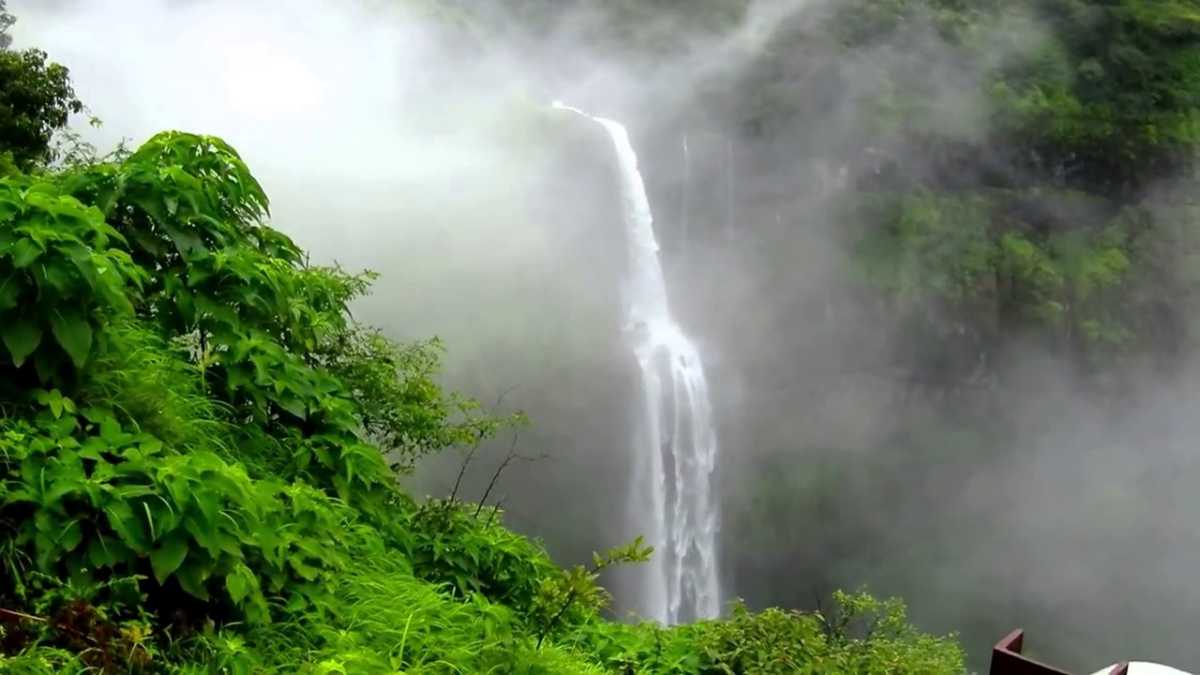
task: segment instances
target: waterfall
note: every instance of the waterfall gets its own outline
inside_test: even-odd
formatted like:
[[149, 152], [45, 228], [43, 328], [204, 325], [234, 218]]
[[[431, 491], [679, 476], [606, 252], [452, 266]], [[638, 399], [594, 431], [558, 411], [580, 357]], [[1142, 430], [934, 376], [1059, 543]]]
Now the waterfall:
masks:
[[690, 239], [689, 232], [689, 201], [691, 189], [691, 159], [687, 133], [683, 132], [682, 141], [683, 181], [681, 195], [680, 221], [681, 225], [680, 250], [686, 253]]
[[630, 343], [641, 372], [642, 400], [634, 438], [632, 523], [656, 549], [641, 595], [647, 617], [669, 625], [719, 615], [720, 593], [716, 564], [717, 508], [711, 486], [717, 451], [709, 393], [700, 354], [672, 317], [649, 203], [636, 156], [625, 127], [616, 121], [590, 115], [556, 102], [555, 107], [585, 116], [603, 127], [612, 140], [618, 164], [629, 267], [624, 290], [624, 310]]
[[726, 236], [731, 240], [736, 238], [735, 215], [736, 211], [735, 202], [735, 165], [734, 146], [732, 138], [727, 138], [726, 143], [726, 193], [725, 197], [726, 211]]

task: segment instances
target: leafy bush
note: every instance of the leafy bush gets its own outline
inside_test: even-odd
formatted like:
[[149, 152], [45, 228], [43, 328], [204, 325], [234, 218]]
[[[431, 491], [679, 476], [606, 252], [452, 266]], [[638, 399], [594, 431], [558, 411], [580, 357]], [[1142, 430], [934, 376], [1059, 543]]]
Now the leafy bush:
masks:
[[411, 537], [408, 552], [414, 571], [422, 578], [446, 586], [463, 598], [477, 594], [525, 613], [535, 605], [543, 580], [562, 574], [543, 548], [530, 540], [502, 527], [492, 513], [473, 512], [473, 508], [453, 500], [433, 500], [422, 505], [411, 514], [407, 527]]
[[255, 622], [268, 619], [264, 587], [271, 593], [323, 594], [324, 570], [336, 568], [336, 536], [343, 518], [326, 498], [306, 486], [250, 480], [245, 471], [210, 452], [173, 453], [158, 438], [124, 429], [112, 416], [91, 409], [78, 416], [66, 412], [59, 418], [44, 419], [43, 430], [24, 423], [8, 424], [0, 440], [4, 478], [2, 519], [14, 529], [13, 545], [30, 550], [35, 570], [86, 584], [116, 575], [142, 574], [164, 587], [174, 585], [197, 599], [230, 604]]
[[76, 655], [64, 650], [40, 647], [14, 656], [8, 656], [0, 655], [0, 670], [25, 675], [55, 675], [65, 672], [79, 672], [85, 668]]
[[727, 675], [790, 675], [795, 673], [862, 674], [955, 674], [964, 672], [962, 651], [952, 640], [920, 634], [907, 623], [904, 605], [896, 600], [882, 602], [864, 593], [853, 594], [837, 593], [832, 617], [773, 609], [754, 614], [738, 602], [728, 618], [665, 629], [651, 624], [628, 626], [594, 623], [577, 632], [576, 639], [599, 655], [610, 672], [633, 673]]

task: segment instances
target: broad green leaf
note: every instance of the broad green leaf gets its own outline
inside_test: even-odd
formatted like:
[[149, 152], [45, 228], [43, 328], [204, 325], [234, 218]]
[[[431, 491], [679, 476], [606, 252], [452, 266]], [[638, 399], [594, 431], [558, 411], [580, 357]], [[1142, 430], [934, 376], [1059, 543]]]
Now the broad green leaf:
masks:
[[60, 548], [64, 551], [72, 551], [79, 546], [82, 541], [83, 535], [82, 529], [78, 521], [72, 521], [58, 534], [58, 543]]
[[[0, 220], [5, 221], [9, 221], [23, 210], [23, 205], [19, 198], [15, 198], [5, 194], [0, 199]], [[4, 249], [8, 242], [4, 241], [0, 238], [0, 252]]]
[[0, 311], [8, 310], [18, 306], [20, 295], [23, 288], [23, 274], [19, 272], [14, 271], [6, 278], [0, 281]]
[[304, 402], [290, 395], [276, 397], [276, 402], [278, 406], [298, 419], [303, 420], [307, 418], [307, 409]]
[[61, 418], [64, 411], [63, 398], [60, 391], [55, 388], [48, 397], [47, 404], [56, 419]]
[[284, 608], [289, 612], [297, 613], [302, 611], [309, 606], [309, 600], [299, 593], [293, 593], [290, 596]]
[[133, 238], [135, 243], [145, 252], [157, 258], [160, 258], [165, 255], [168, 249], [165, 243], [144, 229], [138, 229], [133, 231]]
[[58, 440], [68, 439], [77, 430], [77, 420], [72, 416], [67, 416], [41, 423], [42, 428], [51, 433], [52, 437]]
[[89, 422], [95, 424], [99, 424], [109, 419], [113, 418], [113, 414], [111, 410], [93, 406], [89, 406], [80, 411], [81, 415]]
[[14, 267], [18, 269], [22, 269], [27, 267], [34, 263], [44, 252], [44, 248], [32, 239], [28, 238], [24, 238], [17, 241], [13, 247], [11, 253]]
[[216, 524], [205, 519], [190, 516], [184, 519], [184, 527], [199, 545], [215, 556], [221, 554], [223, 534]]
[[302, 578], [308, 581], [313, 581], [321, 574], [319, 569], [300, 560], [295, 557], [290, 557], [287, 562], [295, 572]]
[[249, 568], [242, 564], [238, 564], [226, 577], [226, 587], [234, 603], [240, 605], [250, 592], [257, 587], [257, 580]]
[[74, 265], [60, 260], [48, 259], [33, 268], [39, 272], [34, 276], [38, 281], [39, 290], [44, 291], [47, 285], [59, 294], [68, 295], [74, 283], [71, 271]]
[[242, 599], [246, 598], [246, 593], [250, 592], [246, 584], [246, 580], [239, 574], [233, 573], [226, 576], [226, 590], [229, 591], [229, 598], [236, 604], [241, 604]]
[[34, 544], [38, 554], [38, 564], [43, 567], [48, 566], [51, 561], [61, 558], [62, 553], [58, 548], [54, 539], [50, 534], [39, 531], [34, 535]]
[[126, 500], [115, 500], [104, 507], [105, 514], [109, 525], [125, 544], [135, 551], [144, 552], [148, 545], [145, 532], [140, 521], [134, 514], [132, 507]]
[[113, 547], [120, 545], [116, 541], [109, 542], [102, 536], [100, 536], [90, 542], [87, 548], [87, 558], [89, 563], [96, 568], [106, 568], [112, 566], [117, 560]]
[[208, 600], [210, 595], [205, 584], [211, 572], [208, 565], [199, 560], [191, 560], [186, 564], [181, 566], [175, 576], [183, 590], [193, 596], [203, 600]]
[[162, 540], [162, 545], [150, 554], [150, 559], [154, 574], [159, 584], [164, 583], [166, 579], [180, 567], [188, 553], [188, 540], [185, 534], [181, 532], [176, 532]]
[[75, 244], [64, 246], [63, 249], [90, 288], [95, 289], [99, 282], [99, 276], [94, 262], [92, 258], [92, 252], [87, 247], [80, 245]]
[[85, 316], [75, 308], [61, 308], [52, 312], [50, 320], [53, 333], [58, 342], [68, 354], [77, 368], [83, 368], [91, 351], [93, 336], [93, 330]]
[[22, 366], [27, 358], [35, 351], [41, 342], [43, 334], [42, 328], [29, 318], [22, 317], [6, 320], [0, 324], [0, 337], [9, 351], [14, 364], [18, 367]]
[[200, 237], [184, 228], [173, 225], [169, 223], [162, 223], [161, 226], [171, 239], [180, 255], [187, 259], [207, 253], [207, 249]]
[[124, 432], [119, 421], [110, 414], [100, 419], [100, 437], [112, 446], [122, 446], [132, 437]]
[[197, 311], [207, 313], [216, 320], [228, 326], [235, 327], [240, 323], [237, 310], [222, 301], [211, 298], [201, 293], [196, 293], [194, 296], [194, 306]]

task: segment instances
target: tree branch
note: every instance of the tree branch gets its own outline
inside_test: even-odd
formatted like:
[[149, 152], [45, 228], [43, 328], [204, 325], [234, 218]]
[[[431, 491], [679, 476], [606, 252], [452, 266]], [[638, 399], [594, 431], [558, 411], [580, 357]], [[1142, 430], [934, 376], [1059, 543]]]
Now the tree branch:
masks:
[[481, 498], [472, 517], [478, 517], [500, 477], [506, 468], [515, 460], [530, 462], [545, 458], [545, 455], [538, 457], [528, 457], [516, 452], [516, 446], [520, 435], [520, 431], [514, 431], [512, 440], [508, 452], [493, 474]]
[[0, 615], [42, 623], [48, 623], [48, 619], [18, 611], [0, 608]]
[[461, 486], [462, 481], [468, 468], [473, 460], [482, 442], [483, 434], [482, 430], [476, 433], [476, 438], [470, 449], [467, 453], [462, 462], [451, 493], [449, 497], [449, 501], [452, 505], [456, 499]]
[[492, 511], [486, 523], [485, 522], [485, 527], [490, 527], [494, 519], [498, 514], [501, 510], [506, 499], [507, 499], [507, 495], [503, 495], [498, 501]]

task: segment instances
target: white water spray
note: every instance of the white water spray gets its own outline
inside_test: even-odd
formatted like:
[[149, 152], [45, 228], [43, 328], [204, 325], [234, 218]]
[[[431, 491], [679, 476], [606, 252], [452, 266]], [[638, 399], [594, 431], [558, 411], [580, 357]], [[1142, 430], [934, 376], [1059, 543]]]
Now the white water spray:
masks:
[[633, 350], [642, 373], [643, 403], [634, 441], [633, 522], [656, 550], [642, 596], [646, 616], [667, 624], [717, 616], [720, 611], [720, 593], [716, 564], [717, 509], [711, 485], [717, 450], [709, 393], [699, 353], [671, 316], [650, 207], [634, 150], [625, 127], [616, 121], [593, 116], [555, 101], [554, 107], [577, 113], [601, 125], [612, 139], [618, 164], [629, 261], [624, 307]]

